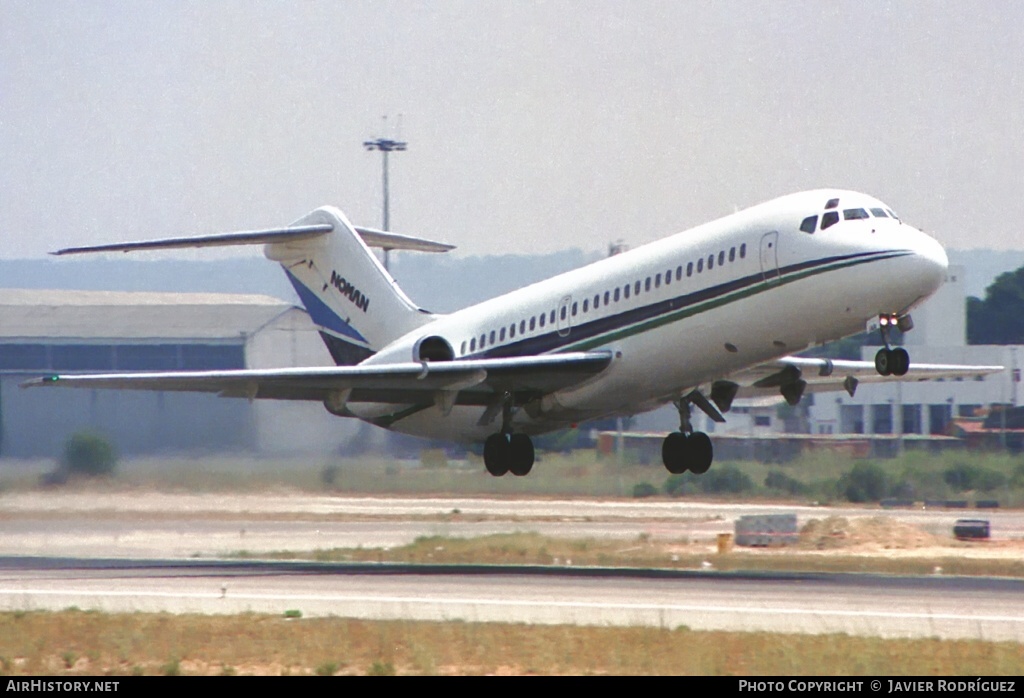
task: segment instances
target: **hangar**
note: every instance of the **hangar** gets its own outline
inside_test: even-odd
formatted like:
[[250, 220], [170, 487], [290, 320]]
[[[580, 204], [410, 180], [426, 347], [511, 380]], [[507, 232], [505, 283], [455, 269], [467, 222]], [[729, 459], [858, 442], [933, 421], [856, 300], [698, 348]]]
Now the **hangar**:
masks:
[[0, 456], [22, 458], [57, 456], [69, 434], [85, 430], [105, 434], [122, 454], [244, 452], [300, 452], [332, 450], [342, 443], [351, 430], [317, 404], [282, 404], [269, 401], [250, 402], [211, 395], [166, 392], [21, 390], [18, 386], [24, 379], [52, 372], [207, 370], [331, 364], [329, 355], [305, 311], [279, 299], [257, 295], [0, 289]]

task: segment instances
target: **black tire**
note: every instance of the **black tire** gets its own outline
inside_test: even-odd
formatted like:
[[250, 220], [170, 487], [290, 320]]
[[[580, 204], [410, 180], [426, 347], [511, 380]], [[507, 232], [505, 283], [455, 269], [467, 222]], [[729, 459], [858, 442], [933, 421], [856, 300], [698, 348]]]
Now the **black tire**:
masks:
[[879, 375], [886, 376], [891, 375], [892, 369], [892, 354], [890, 350], [885, 348], [882, 348], [876, 353], [874, 361], [875, 367]]
[[528, 435], [524, 434], [514, 434], [510, 437], [509, 446], [509, 461], [510, 465], [509, 470], [515, 476], [525, 476], [531, 471], [535, 460], [535, 450], [532, 441]]
[[903, 376], [908, 372], [910, 365], [910, 358], [908, 352], [902, 348], [896, 348], [891, 351], [891, 365], [892, 374], [896, 376]]
[[681, 474], [687, 471], [687, 460], [686, 456], [687, 446], [687, 437], [680, 432], [672, 432], [666, 436], [663, 442], [662, 453], [663, 463], [668, 471], [673, 474]]
[[484, 445], [484, 458], [486, 470], [493, 476], [499, 477], [504, 475], [509, 471], [510, 459], [510, 447], [507, 435], [500, 433], [496, 433], [487, 438]]
[[692, 472], [699, 475], [705, 473], [711, 466], [713, 459], [713, 446], [709, 437], [704, 432], [695, 432], [687, 439], [687, 444], [689, 468]]

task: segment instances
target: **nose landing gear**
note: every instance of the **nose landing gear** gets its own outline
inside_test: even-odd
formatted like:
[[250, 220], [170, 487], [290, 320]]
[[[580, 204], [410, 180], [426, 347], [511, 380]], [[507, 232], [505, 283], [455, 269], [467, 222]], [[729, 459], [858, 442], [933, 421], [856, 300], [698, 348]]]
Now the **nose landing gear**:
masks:
[[[880, 375], [885, 376], [891, 375], [902, 376], [908, 372], [910, 365], [909, 353], [903, 348], [891, 348], [890, 333], [892, 327], [900, 325], [902, 330], [903, 318], [898, 318], [894, 315], [882, 315], [879, 319], [880, 331], [885, 346], [876, 353], [874, 361], [876, 370]], [[912, 326], [907, 315], [908, 330]]]

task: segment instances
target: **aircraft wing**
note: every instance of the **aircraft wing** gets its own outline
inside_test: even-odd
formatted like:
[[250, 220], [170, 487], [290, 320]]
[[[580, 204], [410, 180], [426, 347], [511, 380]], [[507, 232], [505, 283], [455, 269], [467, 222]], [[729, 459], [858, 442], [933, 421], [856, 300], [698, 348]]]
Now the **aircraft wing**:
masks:
[[761, 395], [770, 390], [778, 391], [781, 387], [801, 380], [806, 382], [806, 392], [823, 392], [845, 390], [852, 395], [859, 384], [865, 384], [902, 381], [909, 382], [950, 379], [965, 379], [978, 380], [985, 375], [1004, 371], [1004, 366], [911, 363], [908, 373], [902, 377], [878, 375], [873, 362], [788, 356], [749, 368], [730, 375], [727, 379], [739, 386], [736, 397], [750, 397]]
[[439, 395], [447, 395], [448, 404], [492, 405], [496, 396], [511, 390], [518, 405], [547, 393], [580, 383], [601, 372], [611, 361], [611, 352], [599, 351], [508, 358], [326, 367], [182, 372], [75, 374], [52, 375], [27, 381], [22, 387], [41, 387], [54, 386], [99, 389], [206, 392], [228, 397], [295, 400], [332, 401], [341, 405], [351, 402], [372, 402], [402, 404], [429, 404], [437, 400]]

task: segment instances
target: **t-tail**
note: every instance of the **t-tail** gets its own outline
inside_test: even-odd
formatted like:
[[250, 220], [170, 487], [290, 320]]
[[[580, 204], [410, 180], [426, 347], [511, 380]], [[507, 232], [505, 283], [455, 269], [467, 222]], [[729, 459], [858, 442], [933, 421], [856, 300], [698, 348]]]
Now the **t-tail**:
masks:
[[324, 340], [337, 365], [353, 365], [363, 361], [397, 338], [433, 320], [435, 316], [416, 306], [401, 289], [371, 250], [371, 246], [389, 250], [448, 251], [452, 246], [424, 239], [353, 226], [339, 209], [322, 206], [285, 228], [62, 249], [52, 254], [59, 255], [93, 252], [262, 244], [267, 257], [280, 263]]

